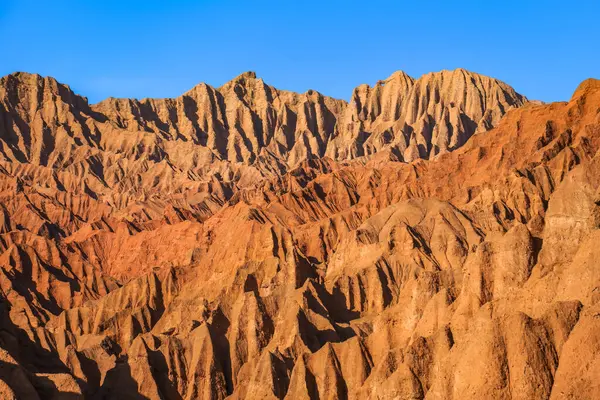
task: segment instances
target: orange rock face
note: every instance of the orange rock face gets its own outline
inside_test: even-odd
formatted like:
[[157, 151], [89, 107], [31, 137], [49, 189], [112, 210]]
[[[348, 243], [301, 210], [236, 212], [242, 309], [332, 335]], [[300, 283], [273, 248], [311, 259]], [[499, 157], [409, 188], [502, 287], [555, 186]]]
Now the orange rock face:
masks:
[[217, 89], [202, 83], [176, 99], [108, 99], [94, 106], [53, 79], [18, 72], [0, 79], [0, 395], [7, 399], [466, 399], [597, 399], [600, 393], [600, 80], [583, 81], [569, 102], [547, 104], [531, 103], [503, 82], [462, 70], [428, 74], [416, 80], [399, 71], [373, 87], [358, 86], [348, 103], [311, 91], [301, 94], [277, 90], [248, 72]]

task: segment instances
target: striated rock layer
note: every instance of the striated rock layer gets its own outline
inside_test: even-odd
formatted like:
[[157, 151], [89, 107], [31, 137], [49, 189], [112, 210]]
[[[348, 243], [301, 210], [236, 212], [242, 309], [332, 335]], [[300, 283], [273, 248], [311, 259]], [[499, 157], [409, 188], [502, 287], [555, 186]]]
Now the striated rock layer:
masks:
[[312, 91], [302, 94], [277, 90], [247, 72], [218, 89], [202, 84], [176, 99], [108, 99], [94, 106], [51, 78], [19, 73], [0, 79], [0, 397], [10, 399], [502, 399], [594, 399], [600, 397], [600, 237], [600, 80], [583, 81], [570, 101], [545, 105], [530, 103], [503, 82], [461, 70], [428, 74], [416, 80], [399, 71], [373, 87], [358, 86], [347, 104]]

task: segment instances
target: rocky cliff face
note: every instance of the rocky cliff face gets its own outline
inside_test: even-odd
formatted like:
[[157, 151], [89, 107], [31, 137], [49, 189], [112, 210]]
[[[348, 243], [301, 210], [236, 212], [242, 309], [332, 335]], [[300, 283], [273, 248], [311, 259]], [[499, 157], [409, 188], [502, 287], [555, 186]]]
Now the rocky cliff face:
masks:
[[583, 82], [568, 103], [531, 104], [504, 83], [458, 69], [425, 75], [416, 81], [400, 72], [372, 87], [358, 86], [348, 103], [310, 92], [303, 94], [279, 91], [247, 72], [218, 89], [202, 84], [176, 99], [142, 100], [109, 99], [93, 106], [56, 80], [23, 73], [0, 79], [0, 393], [2, 398], [295, 399], [479, 399], [483, 398], [592, 399], [600, 396], [600, 271], [597, 267], [600, 212], [600, 81]]

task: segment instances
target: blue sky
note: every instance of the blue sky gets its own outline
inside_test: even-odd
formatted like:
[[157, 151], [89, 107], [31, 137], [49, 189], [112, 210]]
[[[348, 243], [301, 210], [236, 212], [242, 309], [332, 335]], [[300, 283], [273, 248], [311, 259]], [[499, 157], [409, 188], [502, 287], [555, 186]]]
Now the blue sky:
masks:
[[217, 87], [244, 71], [253, 70], [267, 82], [279, 88], [304, 92], [310, 88], [335, 97], [348, 99], [353, 88], [362, 83], [372, 84], [400, 69], [415, 77], [428, 72], [461, 67], [504, 80], [529, 98], [547, 101], [568, 100], [577, 85], [588, 77], [600, 78], [600, 1], [512, 1], [395, 1], [281, 0], [277, 1], [91, 0], [0, 0], [0, 34], [3, 39], [0, 61], [0, 75], [21, 71], [50, 75], [67, 84], [94, 103], [108, 97], [175, 97], [202, 81]]

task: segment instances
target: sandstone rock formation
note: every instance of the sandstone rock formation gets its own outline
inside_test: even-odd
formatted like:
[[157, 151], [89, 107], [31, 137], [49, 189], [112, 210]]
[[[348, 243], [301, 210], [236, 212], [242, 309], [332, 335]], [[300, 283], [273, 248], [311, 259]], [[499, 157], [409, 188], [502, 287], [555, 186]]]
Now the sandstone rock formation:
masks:
[[10, 399], [266, 399], [594, 399], [600, 397], [600, 249], [600, 80], [583, 82], [568, 103], [532, 104], [504, 83], [462, 70], [429, 74], [415, 80], [400, 72], [372, 87], [358, 86], [348, 103], [311, 91], [301, 94], [277, 90], [248, 72], [217, 89], [202, 83], [177, 99], [108, 99], [94, 106], [52, 78], [20, 73], [0, 78], [0, 397]]

